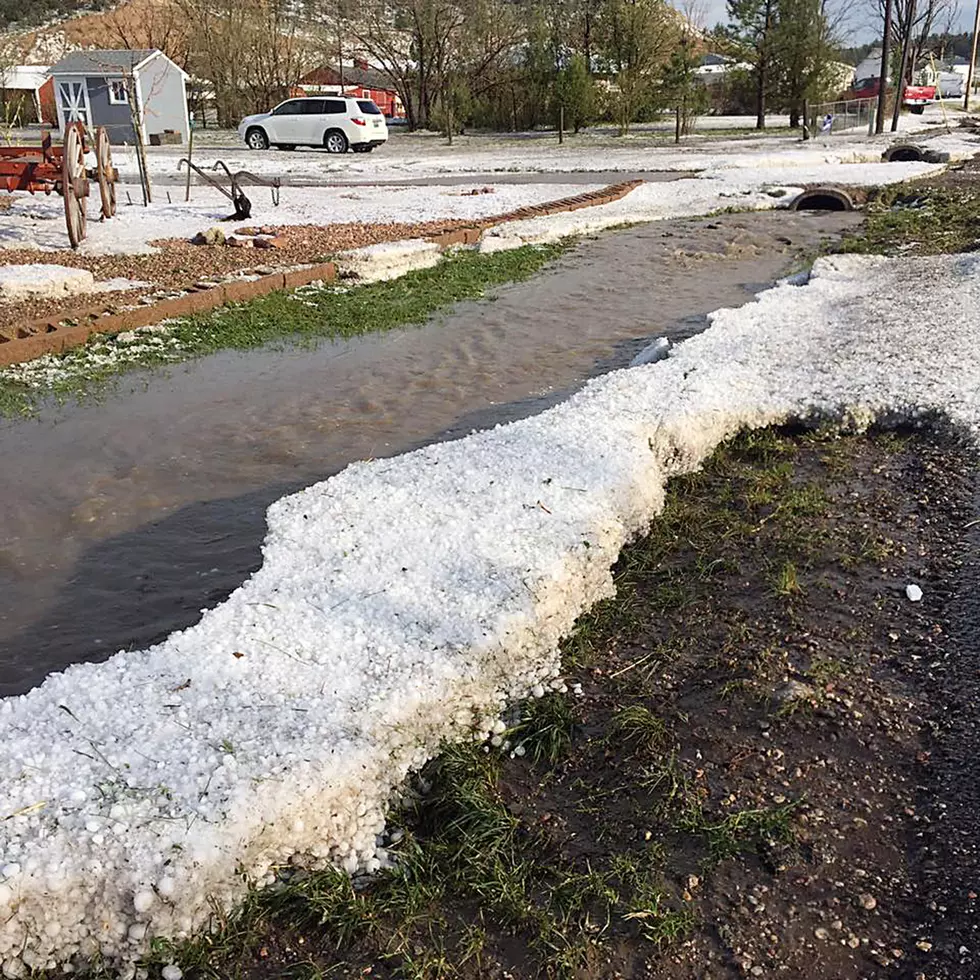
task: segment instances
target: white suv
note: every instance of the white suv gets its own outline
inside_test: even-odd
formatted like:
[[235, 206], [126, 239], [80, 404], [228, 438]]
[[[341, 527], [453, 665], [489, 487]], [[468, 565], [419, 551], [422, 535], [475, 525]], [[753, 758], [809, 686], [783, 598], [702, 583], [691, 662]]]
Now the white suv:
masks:
[[244, 118], [238, 128], [239, 135], [252, 150], [264, 150], [271, 146], [291, 150], [300, 145], [306, 146], [325, 147], [330, 153], [346, 153], [349, 148], [357, 152], [369, 152], [387, 141], [388, 133], [385, 119], [381, 111], [372, 100], [345, 97], [308, 97], [291, 99], [280, 104], [270, 112]]

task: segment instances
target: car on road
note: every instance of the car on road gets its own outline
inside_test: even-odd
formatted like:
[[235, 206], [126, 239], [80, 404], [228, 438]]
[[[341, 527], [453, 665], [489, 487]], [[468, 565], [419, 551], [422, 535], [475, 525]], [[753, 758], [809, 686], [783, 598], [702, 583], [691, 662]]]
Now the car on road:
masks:
[[265, 150], [271, 146], [289, 151], [299, 146], [324, 147], [329, 153], [345, 153], [350, 149], [356, 152], [368, 152], [388, 141], [388, 130], [384, 115], [372, 100], [337, 96], [292, 98], [282, 103], [269, 112], [245, 117], [238, 126], [239, 136], [251, 150]]

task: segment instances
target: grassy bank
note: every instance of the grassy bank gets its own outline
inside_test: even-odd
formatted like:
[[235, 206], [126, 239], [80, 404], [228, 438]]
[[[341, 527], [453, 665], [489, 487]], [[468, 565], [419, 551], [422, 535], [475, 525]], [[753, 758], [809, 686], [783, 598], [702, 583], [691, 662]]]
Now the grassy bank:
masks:
[[529, 278], [564, 251], [565, 245], [553, 245], [482, 255], [474, 251], [461, 251], [432, 269], [415, 272], [393, 281], [359, 286], [336, 284], [275, 293], [249, 303], [232, 305], [213, 312], [114, 337], [97, 336], [81, 347], [0, 371], [0, 416], [30, 415], [42, 402], [98, 395], [117, 383], [122, 376], [135, 370], [173, 364], [225, 350], [247, 350], [271, 344], [312, 344], [423, 323], [435, 312], [463, 300], [479, 298], [492, 287]]
[[[339, 873], [286, 873], [281, 886], [255, 895], [213, 935], [176, 950], [160, 945], [158, 963], [176, 960], [193, 977], [557, 978], [803, 976], [838, 980], [879, 975], [885, 967], [929, 958], [928, 894], [905, 844], [950, 798], [935, 790], [934, 772], [921, 761], [941, 755], [936, 720], [950, 695], [931, 682], [934, 660], [951, 656], [938, 594], [954, 565], [976, 461], [956, 444], [882, 432], [872, 437], [765, 431], [743, 435], [717, 452], [702, 472], [671, 483], [666, 509], [646, 537], [625, 550], [615, 572], [618, 596], [592, 609], [564, 645], [569, 690], [517, 707], [501, 746], [450, 747], [420, 775], [388, 828], [395, 868], [355, 883]], [[903, 587], [911, 580], [924, 584], [927, 598], [919, 607], [906, 601]]]
[[893, 256], [973, 251], [980, 247], [980, 224], [977, 217], [980, 206], [980, 181], [959, 180], [954, 171], [949, 178], [929, 182], [894, 185], [881, 189], [875, 199], [867, 206], [865, 226], [857, 233], [845, 238], [836, 251], [864, 254], [881, 254]]

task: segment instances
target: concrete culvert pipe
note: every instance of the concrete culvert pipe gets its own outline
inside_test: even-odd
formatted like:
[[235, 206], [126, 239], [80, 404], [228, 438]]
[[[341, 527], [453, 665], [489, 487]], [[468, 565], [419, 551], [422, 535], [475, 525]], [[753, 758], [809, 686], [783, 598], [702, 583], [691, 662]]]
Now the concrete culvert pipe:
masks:
[[924, 152], [921, 147], [913, 145], [904, 144], [900, 144], [888, 148], [882, 155], [882, 159], [886, 162], [909, 162], [922, 161], [924, 158]]
[[790, 209], [794, 211], [812, 210], [831, 211], [852, 211], [854, 207], [854, 202], [848, 193], [838, 188], [826, 187], [815, 187], [803, 191], [790, 205]]

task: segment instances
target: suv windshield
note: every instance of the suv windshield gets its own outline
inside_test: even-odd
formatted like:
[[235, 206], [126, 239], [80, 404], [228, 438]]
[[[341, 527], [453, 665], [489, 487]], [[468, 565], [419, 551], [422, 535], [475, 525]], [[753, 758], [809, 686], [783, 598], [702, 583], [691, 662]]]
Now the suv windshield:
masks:
[[359, 100], [357, 104], [363, 113], [371, 115], [380, 115], [383, 114], [373, 101], [367, 100]]

